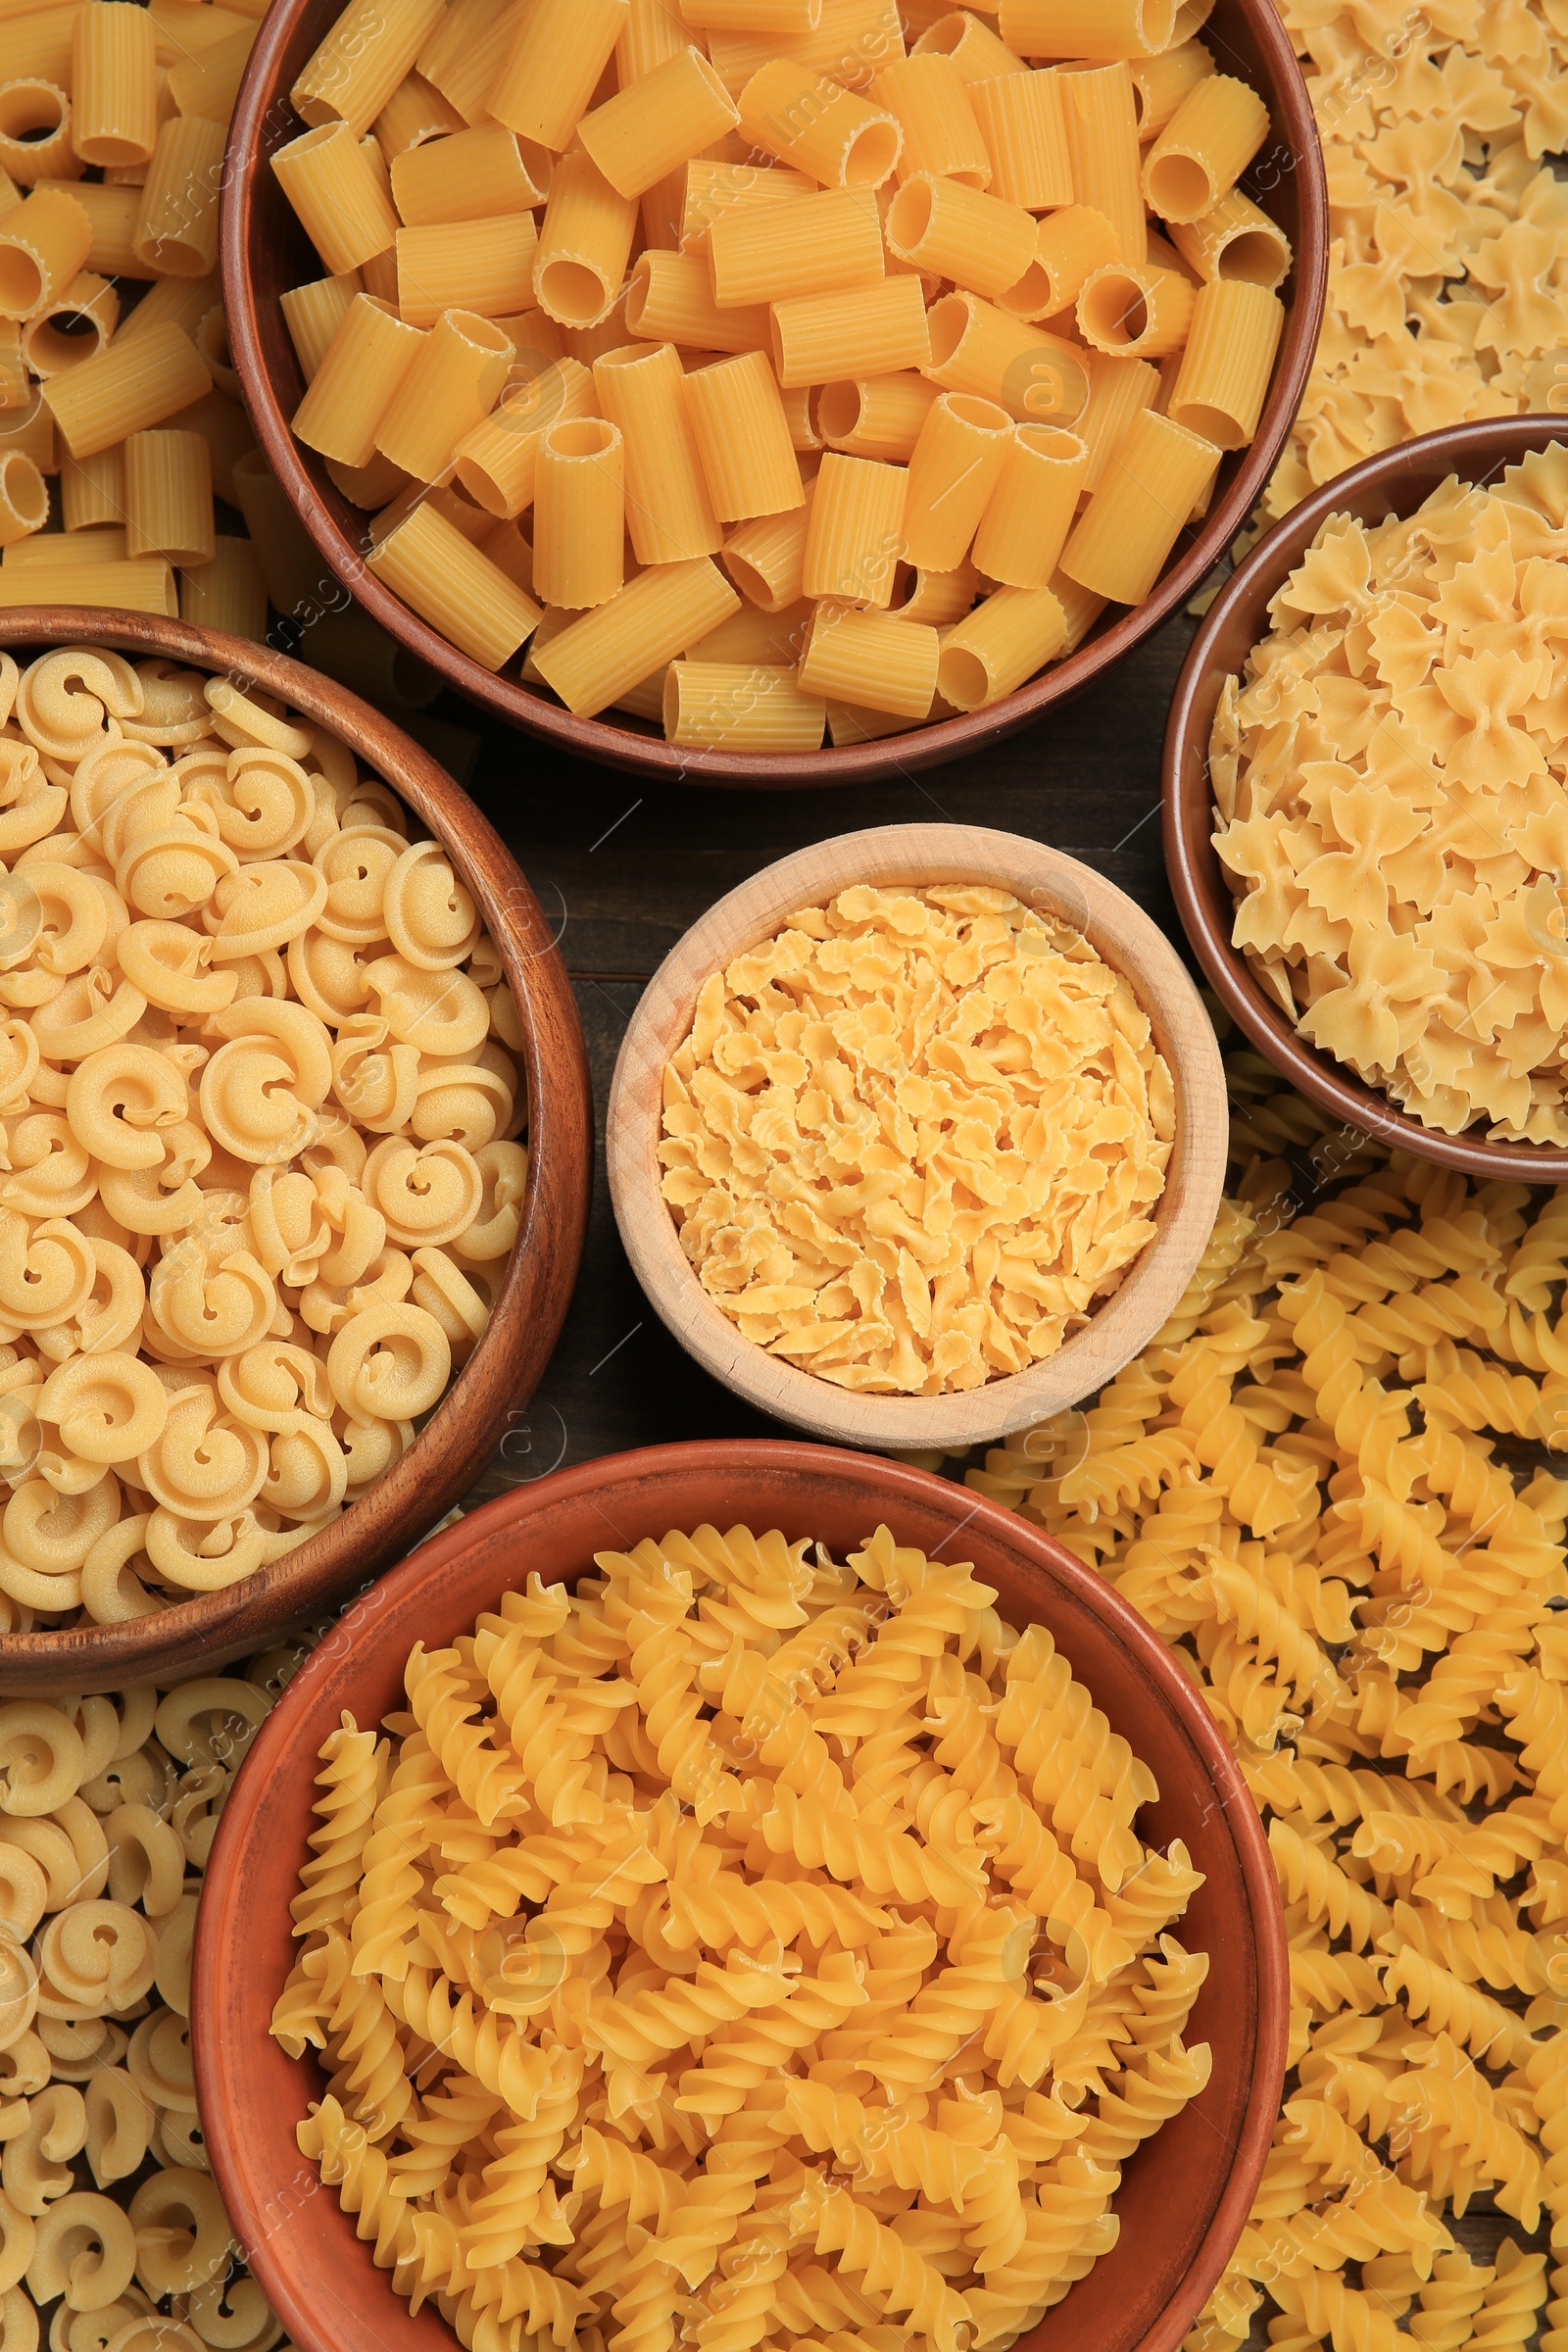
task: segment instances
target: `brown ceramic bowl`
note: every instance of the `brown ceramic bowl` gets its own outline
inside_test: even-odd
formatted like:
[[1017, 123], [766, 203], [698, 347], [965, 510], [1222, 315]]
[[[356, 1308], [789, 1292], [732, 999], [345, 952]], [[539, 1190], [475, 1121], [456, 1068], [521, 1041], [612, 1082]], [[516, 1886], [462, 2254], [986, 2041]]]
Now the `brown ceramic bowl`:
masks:
[[1449, 474], [1471, 483], [1487, 483], [1532, 451], [1568, 438], [1564, 422], [1544, 416], [1486, 419], [1430, 434], [1360, 463], [1325, 485], [1287, 515], [1256, 544], [1211, 605], [1181, 671], [1167, 726], [1162, 768], [1164, 848], [1173, 893], [1187, 934], [1220, 1001], [1251, 1041], [1293, 1086], [1350, 1129], [1476, 1177], [1568, 1183], [1568, 1150], [1487, 1139], [1479, 1127], [1453, 1137], [1431, 1130], [1301, 1036], [1263, 990], [1242, 951], [1231, 944], [1236, 900], [1212, 844], [1213, 812], [1207, 747], [1224, 680], [1243, 671], [1249, 653], [1269, 631], [1267, 606], [1331, 514], [1349, 514], [1370, 524], [1413, 512]]
[[592, 1111], [585, 1054], [575, 1004], [557, 949], [528, 882], [490, 823], [428, 754], [350, 691], [266, 647], [177, 620], [87, 608], [40, 607], [0, 613], [0, 648], [98, 642], [136, 657], [159, 656], [263, 687], [340, 735], [443, 843], [500, 947], [519, 1016], [529, 1096], [529, 1170], [519, 1233], [487, 1332], [401, 1461], [340, 1518], [253, 1577], [131, 1623], [0, 1636], [0, 1692], [104, 1691], [150, 1680], [165, 1682], [262, 1647], [281, 1629], [303, 1623], [399, 1558], [465, 1494], [484, 1467], [514, 1407], [526, 1400], [559, 1336], [580, 1260], [591, 1182]]
[[195, 2071], [207, 2148], [245, 2257], [301, 2352], [451, 2352], [453, 2335], [432, 2308], [413, 2320], [296, 2143], [295, 2127], [323, 2087], [317, 2068], [290, 2060], [268, 2033], [269, 2015], [293, 1959], [289, 1907], [310, 1828], [316, 1752], [346, 1707], [367, 1727], [403, 1702], [403, 1666], [415, 1642], [445, 1645], [528, 1572], [572, 1583], [596, 1550], [711, 1522], [821, 1539], [840, 1553], [885, 1521], [900, 1542], [973, 1564], [1011, 1622], [1047, 1625], [1110, 1721], [1153, 1770], [1162, 1795], [1144, 1815], [1146, 1835], [1163, 1846], [1181, 1837], [1207, 1880], [1177, 1933], [1211, 1961], [1188, 2037], [1213, 2046], [1208, 2088], [1129, 2161], [1118, 2199], [1120, 2241], [1022, 2343], [1032, 2352], [1174, 2352], [1218, 2278], [1246, 2219], [1276, 2120], [1285, 2067], [1289, 1994], [1284, 1926], [1274, 1874], [1256, 1811], [1229, 1749], [1168, 1649], [1105, 1582], [1013, 1514], [947, 1482], [892, 1462], [797, 1442], [692, 1443], [631, 1452], [559, 1472], [492, 1503], [442, 1534], [372, 1589], [344, 1627], [307, 1659], [257, 1737], [220, 1822], [198, 1921], [192, 2001]]
[[363, 561], [367, 516], [337, 492], [320, 458], [295, 441], [288, 426], [305, 386], [277, 301], [280, 293], [323, 272], [267, 160], [304, 127], [288, 103], [289, 88], [340, 11], [340, 0], [273, 0], [253, 49], [233, 119], [222, 206], [221, 246], [225, 314], [242, 390], [263, 450], [327, 565], [397, 640], [470, 698], [565, 751], [629, 771], [733, 788], [781, 789], [858, 782], [944, 763], [1001, 740], [1102, 674], [1188, 599], [1233, 539], [1273, 469], [1304, 390], [1322, 318], [1327, 263], [1327, 197], [1321, 147], [1304, 83], [1272, 0], [1218, 0], [1201, 30], [1222, 71], [1251, 82], [1269, 105], [1273, 133], [1243, 183], [1292, 239], [1296, 268], [1283, 288], [1288, 320], [1270, 393], [1251, 447], [1226, 456], [1207, 516], [1187, 527], [1159, 583], [1140, 607], [1115, 612], [1074, 654], [991, 708], [869, 744], [793, 755], [683, 750], [629, 717], [579, 718], [520, 680], [516, 659], [494, 675], [452, 647], [367, 570]]

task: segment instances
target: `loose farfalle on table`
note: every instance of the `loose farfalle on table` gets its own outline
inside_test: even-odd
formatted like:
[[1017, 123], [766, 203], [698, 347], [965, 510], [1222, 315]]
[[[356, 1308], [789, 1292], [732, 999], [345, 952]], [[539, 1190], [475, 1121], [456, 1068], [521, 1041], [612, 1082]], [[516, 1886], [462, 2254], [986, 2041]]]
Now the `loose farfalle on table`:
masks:
[[333, 1517], [396, 1462], [483, 1330], [516, 1228], [526, 1169], [520, 1033], [498, 955], [438, 841], [411, 839], [407, 811], [336, 738], [229, 681], [91, 648], [63, 648], [24, 666], [0, 662], [0, 1592], [8, 1627], [125, 1620], [250, 1574]]

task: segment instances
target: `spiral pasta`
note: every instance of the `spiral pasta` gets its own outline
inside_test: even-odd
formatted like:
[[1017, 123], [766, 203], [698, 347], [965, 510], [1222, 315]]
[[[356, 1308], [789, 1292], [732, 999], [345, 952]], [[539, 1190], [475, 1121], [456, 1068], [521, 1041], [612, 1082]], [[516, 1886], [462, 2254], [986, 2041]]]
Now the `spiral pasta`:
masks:
[[318, 2051], [328, 2089], [299, 2133], [402, 2295], [438, 2298], [466, 2344], [497, 2313], [555, 2338], [669, 2351], [678, 2319], [703, 2352], [747, 2352], [771, 2335], [861, 2342], [878, 2352], [895, 2325], [947, 2352], [1010, 2343], [1114, 2242], [1121, 2163], [1207, 2081], [1208, 2046], [1183, 2040], [1207, 1964], [1165, 1932], [1201, 1881], [1180, 1854], [1150, 1853], [1135, 1822], [1157, 1788], [1038, 1625], [1017, 1636], [968, 1567], [928, 1559], [880, 1529], [842, 1565], [805, 1541], [708, 1527], [601, 1555], [573, 1593], [530, 1580], [448, 1648], [409, 1656], [406, 1712], [379, 1739], [346, 1717], [322, 1746], [312, 1849], [293, 1907], [299, 1949], [271, 2027], [291, 2054]]
[[242, 1580], [328, 1523], [393, 1467], [485, 1332], [503, 1262], [516, 1240], [527, 1174], [521, 1039], [498, 952], [439, 842], [411, 838], [408, 814], [331, 735], [222, 680], [80, 646], [0, 662], [1, 760], [48, 771], [37, 822], [0, 833], [0, 1100], [7, 1135], [0, 1188], [0, 1633], [129, 1621]]

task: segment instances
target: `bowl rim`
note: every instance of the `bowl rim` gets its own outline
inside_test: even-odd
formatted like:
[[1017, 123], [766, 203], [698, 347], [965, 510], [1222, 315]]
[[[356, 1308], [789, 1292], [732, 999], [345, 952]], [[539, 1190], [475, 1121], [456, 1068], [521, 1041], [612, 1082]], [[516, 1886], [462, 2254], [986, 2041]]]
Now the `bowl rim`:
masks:
[[264, 1645], [270, 1636], [336, 1599], [416, 1544], [481, 1472], [513, 1407], [525, 1403], [554, 1347], [568, 1305], [582, 1250], [592, 1175], [592, 1109], [585, 1048], [572, 993], [554, 938], [521, 868], [489, 820], [420, 745], [354, 693], [269, 647], [178, 619], [99, 608], [39, 605], [0, 612], [0, 647], [103, 644], [135, 658], [164, 657], [263, 687], [341, 737], [441, 841], [477, 902], [503, 958], [524, 1040], [523, 1063], [529, 1090], [528, 1170], [518, 1233], [487, 1331], [400, 1462], [327, 1527], [251, 1577], [126, 1623], [0, 1635], [0, 1691], [100, 1691], [219, 1664]]
[[1568, 1182], [1568, 1148], [1483, 1139], [1473, 1128], [1451, 1137], [1429, 1128], [1300, 1036], [1267, 996], [1230, 935], [1234, 901], [1212, 846], [1208, 737], [1223, 680], [1236, 674], [1215, 651], [1234, 614], [1263, 588], [1273, 595], [1330, 515], [1348, 512], [1370, 523], [1409, 511], [1450, 474], [1483, 485], [1535, 450], [1555, 441], [1568, 445], [1568, 418], [1517, 416], [1477, 420], [1429, 433], [1364, 460], [1315, 490], [1269, 529], [1227, 579], [1204, 616], [1179, 675], [1167, 722], [1161, 760], [1162, 823], [1166, 865], [1177, 909], [1190, 944], [1227, 1012], [1287, 1082], [1352, 1131], [1472, 1176], [1555, 1184]]
[[[425, 1584], [443, 1585], [464, 1554], [496, 1540], [498, 1592], [527, 1565], [519, 1544], [531, 1516], [592, 1496], [612, 1538], [615, 1491], [661, 1476], [675, 1494], [687, 1481], [722, 1475], [737, 1512], [751, 1512], [748, 1484], [772, 1472], [808, 1492], [811, 1481], [864, 1494], [877, 1519], [895, 1519], [902, 1502], [938, 1508], [953, 1519], [955, 1538], [970, 1527], [1064, 1590], [1067, 1599], [1100, 1620], [1130, 1657], [1192, 1743], [1238, 1861], [1256, 1958], [1254, 2052], [1245, 2113], [1225, 2179], [1200, 2247], [1159, 2317], [1141, 2338], [1134, 2352], [1175, 2352], [1217, 2281], [1244, 2228], [1272, 2138], [1286, 2075], [1290, 2002], [1288, 1948], [1276, 1873], [1261, 1821], [1236, 1758], [1168, 1647], [1115, 1588], [1039, 1529], [969, 1489], [902, 1463], [800, 1440], [696, 1440], [634, 1449], [563, 1469], [498, 1498], [437, 1535], [380, 1581], [356, 1614], [376, 1612], [384, 1636], [392, 1610]], [[357, 1625], [349, 1619], [303, 1661], [259, 1730], [220, 1818], [196, 1921], [190, 2011], [193, 2063], [210, 2159], [243, 2253], [302, 2352], [337, 2352], [309, 2290], [270, 2249], [302, 2192], [302, 2167], [283, 2176], [267, 2172], [255, 2116], [240, 2113], [231, 2071], [238, 2034], [221, 2030], [225, 1984], [246, 1975], [225, 1965], [242, 1928], [241, 1864], [259, 1810], [299, 1741], [295, 1718], [334, 1719], [339, 1694], [321, 1672], [344, 1664], [355, 1647]], [[1015, 2349], [1029, 2352], [1034, 2330]]]
[[[1102, 1387], [1141, 1351], [1178, 1303], [1210, 1240], [1223, 1190], [1228, 1147], [1224, 1078], [1217, 1041], [1196, 986], [1163, 932], [1135, 901], [1092, 868], [1027, 837], [974, 825], [878, 826], [826, 839], [769, 864], [713, 904], [662, 960], [631, 1015], [615, 1061], [606, 1118], [606, 1170], [621, 1243], [650, 1304], [702, 1368], [764, 1414], [826, 1440], [875, 1448], [960, 1450], [1049, 1418]], [[658, 1190], [658, 1111], [667, 1038], [684, 1038], [699, 987], [736, 955], [775, 934], [784, 915], [858, 883], [929, 887], [947, 880], [1005, 888], [1068, 920], [1129, 983], [1152, 1021], [1176, 1086], [1177, 1135], [1155, 1217], [1157, 1231], [1088, 1324], [1050, 1358], [975, 1389], [931, 1397], [882, 1396], [837, 1387], [747, 1341], [703, 1289], [680, 1249], [677, 1229]]]
[[624, 771], [731, 790], [817, 789], [926, 769], [994, 745], [1093, 682], [1178, 610], [1212, 568], [1255, 504], [1285, 445], [1307, 383], [1326, 304], [1329, 218], [1325, 166], [1311, 102], [1291, 39], [1270, 0], [1235, 0], [1271, 74], [1275, 181], [1290, 175], [1299, 192], [1292, 274], [1295, 292], [1257, 430], [1231, 481], [1151, 594], [1052, 668], [988, 708], [868, 743], [801, 753], [737, 754], [678, 747], [597, 717], [580, 719], [522, 683], [490, 672], [447, 642], [368, 571], [348, 534], [323, 505], [296, 444], [263, 357], [258, 305], [250, 265], [257, 175], [294, 117], [281, 83], [281, 58], [310, 0], [272, 0], [250, 55], [235, 106], [220, 210], [220, 262], [224, 311], [244, 402], [263, 453], [320, 558], [391, 636], [471, 700], [559, 749]]

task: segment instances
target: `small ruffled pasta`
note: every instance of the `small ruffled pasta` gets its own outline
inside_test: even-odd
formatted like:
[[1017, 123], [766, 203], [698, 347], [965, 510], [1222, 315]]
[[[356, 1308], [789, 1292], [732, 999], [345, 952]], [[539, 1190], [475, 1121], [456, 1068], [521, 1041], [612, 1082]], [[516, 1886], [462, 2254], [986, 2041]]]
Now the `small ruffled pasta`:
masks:
[[531, 1578], [447, 1649], [414, 1648], [385, 1740], [345, 1718], [321, 1747], [313, 1850], [292, 1907], [300, 1953], [273, 2009], [272, 2031], [292, 2056], [317, 2052], [328, 2086], [298, 2134], [403, 2296], [437, 2299], [466, 2344], [470, 2278], [495, 2280], [505, 2309], [559, 2344], [669, 2335], [679, 2312], [700, 2345], [744, 2352], [773, 2334], [892, 2352], [897, 2328], [947, 2352], [1008, 2344], [1114, 2243], [1121, 2164], [1207, 2082], [1209, 2048], [1183, 2038], [1208, 1965], [1165, 1932], [1202, 1881], [1182, 1856], [1146, 1849], [1135, 1818], [1158, 1790], [1038, 1625], [1017, 1636], [971, 1571], [898, 1545], [884, 1526], [842, 1565], [807, 1542], [708, 1526], [598, 1557], [573, 1593]]

